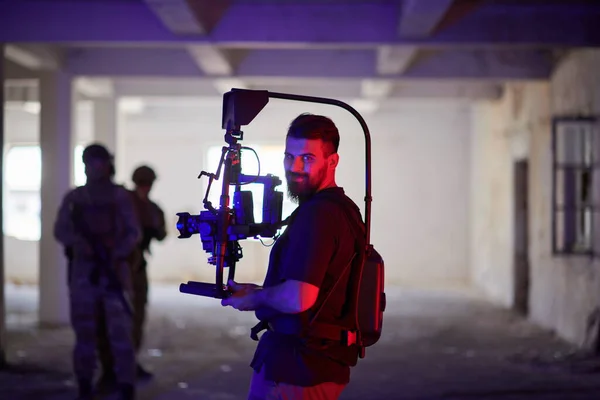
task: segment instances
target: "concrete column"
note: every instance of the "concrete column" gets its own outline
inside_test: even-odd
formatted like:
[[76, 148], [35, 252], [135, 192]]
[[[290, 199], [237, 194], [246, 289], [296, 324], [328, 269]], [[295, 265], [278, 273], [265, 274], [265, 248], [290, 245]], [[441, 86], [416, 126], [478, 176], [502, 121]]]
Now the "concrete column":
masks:
[[119, 102], [117, 97], [108, 97], [106, 98], [98, 98], [94, 100], [94, 122], [93, 126], [94, 134], [94, 141], [104, 144], [114, 156], [116, 172], [115, 181], [120, 183], [127, 182], [129, 171], [123, 171], [124, 159], [124, 136], [119, 134], [119, 129], [122, 125], [122, 120], [123, 116], [119, 111]]
[[102, 143], [114, 154], [117, 149], [117, 103], [114, 98], [99, 98], [94, 100], [94, 111], [93, 116], [94, 120], [93, 124], [94, 136], [94, 141]]
[[115, 102], [116, 122], [116, 127], [115, 131], [116, 139], [116, 145], [115, 160], [116, 172], [115, 181], [121, 184], [130, 185], [130, 178], [132, 171], [125, 168], [127, 156], [126, 151], [126, 146], [127, 138], [126, 134], [127, 128], [127, 123], [126, 114], [120, 111], [119, 102], [119, 98], [116, 98]]
[[40, 100], [41, 104], [40, 121], [40, 143], [42, 159], [41, 206], [41, 237], [39, 245], [40, 260], [39, 297], [39, 320], [41, 325], [52, 326], [59, 326], [69, 323], [68, 290], [66, 272], [66, 261], [62, 247], [54, 238], [53, 229], [58, 209], [64, 195], [71, 188], [73, 149], [72, 133], [74, 101], [72, 79], [67, 73], [59, 71], [48, 71], [40, 74]]
[[[4, 283], [4, 233], [3, 229], [0, 229], [0, 369], [6, 365], [6, 349], [7, 345], [6, 341], [5, 318], [5, 306]], [[4, 177], [3, 165], [4, 145], [4, 89], [5, 85], [4, 76], [4, 45], [0, 42], [0, 129], [0, 176]], [[0, 228], [3, 228], [3, 185], [0, 183]]]

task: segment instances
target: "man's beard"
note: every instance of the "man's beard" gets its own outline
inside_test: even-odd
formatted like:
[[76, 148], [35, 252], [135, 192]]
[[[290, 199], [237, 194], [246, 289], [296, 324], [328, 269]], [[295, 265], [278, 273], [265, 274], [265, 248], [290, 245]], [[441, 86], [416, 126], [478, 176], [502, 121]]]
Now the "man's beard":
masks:
[[[286, 172], [287, 189], [288, 195], [292, 202], [300, 204], [314, 195], [325, 178], [326, 170], [326, 165], [320, 170], [319, 170], [313, 180], [311, 181], [309, 174], [299, 174], [288, 172]], [[299, 177], [304, 178], [298, 182], [292, 180]]]

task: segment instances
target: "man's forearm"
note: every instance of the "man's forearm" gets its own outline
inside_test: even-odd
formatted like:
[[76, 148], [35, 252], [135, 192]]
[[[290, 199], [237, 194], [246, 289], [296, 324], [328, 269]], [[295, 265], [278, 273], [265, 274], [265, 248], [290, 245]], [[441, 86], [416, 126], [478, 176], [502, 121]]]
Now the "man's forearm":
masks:
[[289, 280], [275, 286], [267, 287], [256, 291], [255, 294], [258, 298], [258, 303], [262, 306], [269, 307], [283, 313], [287, 313], [291, 314], [303, 312], [312, 306], [316, 299], [316, 294], [308, 293], [305, 287], [307, 285], [301, 282]]
[[283, 313], [296, 313], [300, 312], [300, 302], [298, 293], [293, 293], [294, 291], [290, 289], [286, 283], [284, 283], [274, 286], [263, 288], [255, 292], [256, 296], [258, 296], [258, 301], [260, 305], [269, 307]]

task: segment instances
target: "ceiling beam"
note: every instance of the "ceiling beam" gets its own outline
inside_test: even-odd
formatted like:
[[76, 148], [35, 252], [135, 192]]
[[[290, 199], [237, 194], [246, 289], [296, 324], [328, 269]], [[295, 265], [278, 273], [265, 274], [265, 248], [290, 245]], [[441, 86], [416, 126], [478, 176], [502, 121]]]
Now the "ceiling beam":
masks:
[[291, 93], [303, 95], [332, 98], [361, 98], [361, 93], [360, 83], [356, 80], [352, 79], [343, 79], [337, 80], [317, 78], [270, 78], [254, 77], [246, 79], [251, 89], [260, 90], [266, 90], [274, 92]]
[[248, 53], [248, 50], [242, 49], [223, 49], [210, 45], [192, 45], [187, 47], [188, 51], [199, 67], [203, 70], [206, 75], [221, 76], [229, 76], [234, 74], [237, 68], [244, 59]]
[[432, 31], [433, 32], [439, 32], [455, 24], [460, 21], [466, 16], [471, 13], [476, 9], [484, 4], [486, 0], [455, 0], [450, 8], [444, 15], [436, 24]]
[[[238, 83], [233, 80], [206, 77], [193, 79], [147, 79], [125, 78], [114, 80], [115, 95], [119, 97], [168, 97], [173, 98], [180, 97], [211, 97], [220, 98], [223, 93], [235, 87], [240, 87]], [[396, 99], [413, 98], [459, 98], [475, 100], [482, 99], [498, 99], [502, 91], [502, 85], [494, 82], [476, 82], [433, 80], [409, 80], [395, 79], [390, 81], [393, 85], [393, 90], [389, 93], [387, 98], [381, 100], [380, 104]], [[264, 90], [305, 95], [350, 99], [360, 99], [377, 102], [373, 99], [361, 97], [361, 85], [357, 80], [337, 81], [326, 79], [304, 78], [247, 78], [244, 82], [248, 89]], [[223, 90], [214, 90], [219, 80]]]
[[428, 36], [442, 19], [451, 6], [454, 0], [403, 0], [401, 4], [401, 11], [398, 26], [398, 32], [400, 37], [421, 37]]
[[[398, 22], [398, 33], [401, 38], [423, 38], [429, 36], [455, 0], [431, 0], [427, 1], [417, 0], [405, 0], [401, 3], [400, 16]], [[382, 46], [377, 49], [377, 70], [380, 75], [399, 75], [408, 69], [418, 51], [418, 46]], [[392, 89], [392, 84], [381, 81], [375, 83], [365, 80], [363, 87], [365, 97], [382, 99], [386, 97]]]
[[544, 80], [549, 79], [555, 64], [555, 60], [551, 51], [543, 50], [522, 50], [508, 49], [486, 50], [472, 50], [457, 49], [450, 50], [423, 52], [422, 56], [418, 62], [402, 75], [406, 78], [416, 78], [451, 77], [456, 79], [479, 80]]
[[33, 79], [37, 78], [38, 74], [37, 72], [33, 71], [22, 66], [6, 58], [3, 59], [4, 65], [4, 74], [7, 79]]
[[[250, 53], [240, 65], [235, 74], [227, 76], [242, 79], [253, 77], [289, 78], [295, 77], [339, 79], [347, 78], [370, 79], [408, 78], [497, 80], [506, 79], [547, 79], [550, 75], [554, 61], [549, 51], [502, 49], [498, 50], [461, 50], [443, 51], [424, 58], [405, 73], [388, 75], [383, 78], [379, 74], [376, 67], [376, 52], [367, 50], [258, 50]], [[134, 77], [202, 77], [210, 76], [200, 69], [184, 49], [170, 48], [157, 49], [145, 48], [95, 48], [91, 49], [73, 51], [67, 59], [66, 70], [76, 76]]]
[[188, 51], [200, 68], [208, 75], [230, 75], [234, 73], [234, 67], [221, 51], [213, 46], [207, 45], [193, 45], [188, 47]]
[[[376, 58], [377, 74], [382, 77], [402, 75], [410, 66], [418, 53], [418, 47], [414, 46], [381, 46], [377, 49]], [[380, 80], [364, 79], [361, 84], [363, 97], [375, 100], [376, 99], [382, 100], [389, 95], [393, 88], [393, 82], [388, 80]]]
[[75, 88], [78, 93], [88, 98], [109, 98], [113, 97], [115, 92], [113, 83], [111, 79], [105, 78], [92, 78], [80, 77], [75, 80]]
[[145, 2], [165, 26], [172, 32], [178, 35], [203, 35], [207, 33], [205, 29], [195, 16], [190, 6], [186, 0], [144, 0]]
[[377, 49], [377, 72], [381, 75], [395, 75], [402, 74], [409, 66], [418, 50], [417, 46], [382, 46]]
[[210, 33], [214, 27], [218, 24], [223, 16], [227, 11], [231, 3], [231, 0], [221, 0], [217, 1], [211, 0], [144, 0], [152, 10], [160, 19], [165, 26], [172, 32], [179, 35], [204, 35]]
[[[192, 45], [187, 47], [187, 50], [193, 59], [206, 76], [215, 76], [230, 77], [235, 74], [237, 68], [248, 52], [247, 50], [236, 50], [220, 49], [214, 46], [208, 45]], [[223, 80], [215, 80], [215, 87], [218, 91], [222, 91], [223, 85], [227, 85], [228, 79]], [[240, 78], [234, 78], [240, 89], [246, 86]]]
[[167, 97], [171, 96], [186, 97], [209, 96], [218, 96], [219, 94], [215, 87], [213, 80], [204, 78], [166, 78], [160, 79], [152, 78], [148, 79], [136, 78], [128, 78], [126, 79], [115, 79], [114, 82], [115, 95], [119, 97]]
[[486, 3], [447, 28], [425, 38], [407, 38], [398, 35], [398, 10], [395, 2], [307, 2], [303, 4], [289, 2], [255, 3], [237, 2], [232, 4], [210, 33], [205, 35], [178, 35], [169, 30], [144, 2], [112, 1], [93, 2], [54, 0], [50, 1], [15, 1], [4, 4], [0, 16], [0, 42], [45, 42], [49, 43], [130, 42], [228, 45], [249, 48], [267, 44], [272, 45], [302, 47], [313, 45], [339, 45], [373, 47], [380, 45], [461, 46], [491, 46], [495, 45], [548, 47], [553, 46], [600, 46], [600, 32], [597, 28], [597, 22], [600, 17], [600, 5], [589, 2], [558, 3], [554, 2], [538, 2], [535, 7], [521, 2], [494, 2]]
[[4, 57], [9, 60], [25, 68], [32, 70], [54, 70], [60, 68], [62, 64], [61, 54], [56, 50], [49, 47], [37, 44], [8, 44], [4, 46]]
[[141, 47], [139, 48], [96, 48], [84, 50], [80, 49], [72, 50], [68, 52], [65, 68], [74, 75], [85, 76], [128, 76], [151, 77], [197, 77], [206, 75], [185, 49], [175, 48], [166, 48], [158, 49]]
[[[144, 0], [169, 30], [178, 35], [207, 35], [217, 25], [229, 7], [231, 1], [227, 0], [216, 1], [198, 0]], [[187, 50], [198, 66], [206, 75], [223, 76], [231, 76], [235, 71], [234, 59], [230, 59], [226, 52], [212, 45], [207, 44], [187, 45]]]
[[287, 76], [310, 77], [352, 77], [356, 78], [365, 77], [372, 77], [377, 74], [375, 52], [368, 50], [283, 50], [277, 49], [273, 50], [262, 49], [251, 52], [240, 65], [237, 72], [241, 76]]
[[413, 98], [464, 98], [474, 100], [481, 100], [485, 99], [492, 100], [501, 98], [503, 90], [503, 84], [492, 82], [441, 81], [437, 80], [415, 81], [405, 80], [407, 81], [397, 81], [393, 91], [390, 95], [390, 98]]

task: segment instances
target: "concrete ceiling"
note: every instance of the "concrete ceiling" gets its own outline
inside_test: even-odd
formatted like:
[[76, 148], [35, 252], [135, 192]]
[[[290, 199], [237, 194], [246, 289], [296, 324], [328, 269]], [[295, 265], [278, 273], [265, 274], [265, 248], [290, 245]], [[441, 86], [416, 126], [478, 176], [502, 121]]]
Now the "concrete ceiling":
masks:
[[14, 79], [30, 79], [35, 71], [60, 68], [78, 77], [78, 87], [87, 96], [206, 96], [219, 95], [234, 86], [335, 97], [367, 99], [376, 102], [405, 97], [498, 98], [503, 82], [517, 80], [542, 80], [548, 78], [561, 55], [573, 48], [600, 46], [600, 1], [549, 0], [220, 0], [5, 0], [0, 3], [0, 42], [7, 42], [5, 53], [6, 71], [14, 86], [28, 86]]

